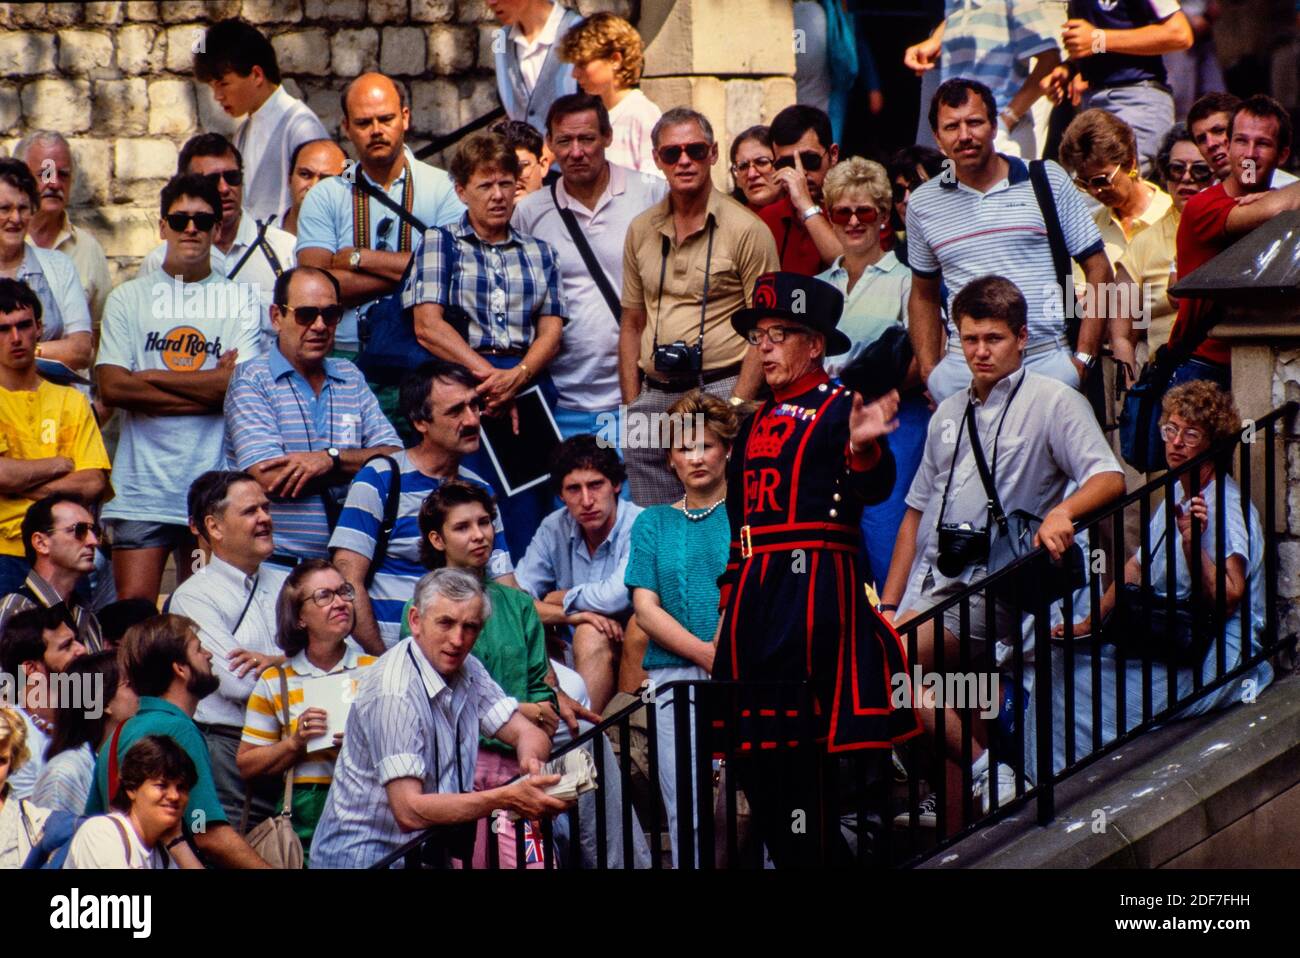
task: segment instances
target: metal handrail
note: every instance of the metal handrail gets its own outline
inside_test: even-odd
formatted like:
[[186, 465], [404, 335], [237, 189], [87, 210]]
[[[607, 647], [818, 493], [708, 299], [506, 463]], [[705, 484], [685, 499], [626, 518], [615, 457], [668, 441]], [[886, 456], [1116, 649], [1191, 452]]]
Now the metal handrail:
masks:
[[422, 160], [441, 151], [454, 144], [466, 136], [488, 126], [499, 119], [505, 116], [505, 109], [501, 105], [480, 116], [450, 133], [435, 138], [429, 143], [424, 145], [413, 151], [415, 158]]

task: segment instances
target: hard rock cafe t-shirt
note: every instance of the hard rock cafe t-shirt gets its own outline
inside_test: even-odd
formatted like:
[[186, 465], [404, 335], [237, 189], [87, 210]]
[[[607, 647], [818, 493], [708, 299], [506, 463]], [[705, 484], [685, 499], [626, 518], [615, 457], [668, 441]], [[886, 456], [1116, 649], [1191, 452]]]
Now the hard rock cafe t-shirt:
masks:
[[[239, 365], [260, 355], [259, 305], [242, 285], [213, 272], [201, 282], [184, 283], [160, 270], [123, 283], [111, 292], [105, 304], [96, 366], [115, 365], [131, 371], [162, 370], [183, 373], [213, 370], [224, 352], [237, 348]], [[161, 415], [122, 409], [121, 434], [112, 473], [117, 496], [103, 511], [104, 518], [186, 524], [186, 496], [191, 482], [206, 470], [225, 468], [224, 421], [220, 410], [198, 415]]]

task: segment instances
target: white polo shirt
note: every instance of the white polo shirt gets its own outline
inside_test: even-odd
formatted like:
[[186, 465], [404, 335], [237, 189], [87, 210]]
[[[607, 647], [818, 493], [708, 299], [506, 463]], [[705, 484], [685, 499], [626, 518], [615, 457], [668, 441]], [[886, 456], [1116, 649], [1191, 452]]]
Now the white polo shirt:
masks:
[[512, 27], [508, 36], [516, 46], [520, 70], [527, 88], [530, 92], [536, 85], [548, 53], [556, 41], [566, 9], [558, 3], [553, 3], [549, 16], [541, 31], [531, 42], [525, 39], [517, 24]]
[[[983, 193], [955, 180], [935, 177], [917, 187], [907, 207], [908, 260], [914, 274], [929, 278], [942, 275], [949, 297], [949, 316], [952, 299], [972, 280], [990, 274], [1001, 275], [1017, 285], [1027, 301], [1029, 340], [1048, 339], [1064, 335], [1064, 308], [1051, 255], [1045, 223], [1030, 181], [1028, 167], [1021, 159], [1001, 155], [1009, 165], [1009, 175]], [[1078, 262], [1104, 249], [1101, 235], [1081, 195], [1066, 172], [1054, 161], [1046, 161], [1047, 174], [1069, 255]]]
[[623, 289], [623, 252], [626, 233], [633, 219], [667, 195], [665, 180], [638, 173], [611, 163], [609, 183], [592, 210], [569, 198], [562, 179], [556, 183], [555, 200], [547, 187], [525, 196], [515, 208], [511, 224], [517, 230], [543, 240], [556, 248], [569, 316], [559, 354], [548, 368], [559, 394], [559, 405], [568, 409], [605, 410], [617, 407], [621, 400], [617, 373], [618, 325], [596, 283], [592, 279], [556, 205], [572, 211], [583, 234], [617, 295]]
[[243, 194], [245, 209], [259, 221], [278, 216], [293, 204], [288, 179], [288, 168], [293, 151], [298, 145], [317, 139], [331, 139], [320, 119], [305, 103], [289, 94], [283, 86], [278, 86], [261, 106], [242, 121], [235, 132], [234, 142], [243, 159], [243, 165], [248, 177]]

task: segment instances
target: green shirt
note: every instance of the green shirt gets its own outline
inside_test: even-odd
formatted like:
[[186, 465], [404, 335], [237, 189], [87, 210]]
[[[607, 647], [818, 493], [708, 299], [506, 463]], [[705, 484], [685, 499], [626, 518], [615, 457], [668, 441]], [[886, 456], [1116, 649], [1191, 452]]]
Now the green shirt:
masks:
[[[703, 642], [712, 642], [719, 618], [720, 591], [716, 580], [726, 569], [730, 545], [730, 525], [725, 507], [720, 506], [702, 520], [690, 520], [682, 510], [672, 505], [660, 505], [643, 510], [632, 527], [630, 555], [625, 576], [628, 589], [644, 588], [656, 593], [664, 610], [688, 631]], [[686, 666], [693, 664], [650, 640], [643, 662], [643, 669]]]
[[[216, 792], [206, 742], [192, 719], [174, 704], [157, 697], [141, 696], [137, 713], [123, 725], [118, 740], [118, 765], [135, 742], [149, 735], [169, 736], [189, 755], [197, 770], [197, 783], [190, 793], [183, 824], [187, 834], [201, 830], [208, 825], [229, 822]], [[101, 748], [97, 757], [94, 784], [88, 797], [85, 810], [86, 815], [104, 814], [109, 810], [108, 794], [109, 740]]]
[[[536, 612], [532, 597], [521, 591], [489, 580], [484, 587], [493, 608], [479, 635], [472, 651], [506, 695], [522, 702], [556, 702], [554, 691], [545, 681], [550, 669], [546, 648], [544, 628]], [[513, 753], [513, 748], [495, 739], [480, 737], [480, 746]], [[413, 600], [408, 600], [402, 611], [400, 639], [409, 636], [408, 614]]]

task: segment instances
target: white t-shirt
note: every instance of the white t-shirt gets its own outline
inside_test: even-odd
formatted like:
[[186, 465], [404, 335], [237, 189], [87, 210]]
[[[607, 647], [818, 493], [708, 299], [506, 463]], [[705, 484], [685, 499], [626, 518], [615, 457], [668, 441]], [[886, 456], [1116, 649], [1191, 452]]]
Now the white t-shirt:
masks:
[[608, 162], [640, 172], [654, 175], [662, 179], [663, 175], [655, 164], [651, 131], [662, 115], [661, 109], [638, 89], [632, 91], [609, 112], [612, 131], [612, 142], [605, 154]]
[[[215, 271], [198, 283], [186, 284], [160, 270], [123, 283], [111, 292], [106, 303], [96, 366], [115, 365], [136, 373], [142, 370], [201, 371], [214, 369], [225, 349], [237, 348], [239, 365], [261, 356], [257, 303], [245, 285], [229, 281]], [[124, 409], [112, 474], [116, 495], [102, 512], [106, 518], [185, 524], [187, 520], [186, 498], [191, 482], [205, 471], [225, 468], [227, 456], [223, 413], [165, 416]]]
[[63, 869], [164, 869], [169, 867], [170, 860], [160, 845], [151, 850], [145, 847], [128, 816], [119, 812], [111, 812], [106, 815], [95, 816], [88, 819], [78, 828], [72, 840]]

